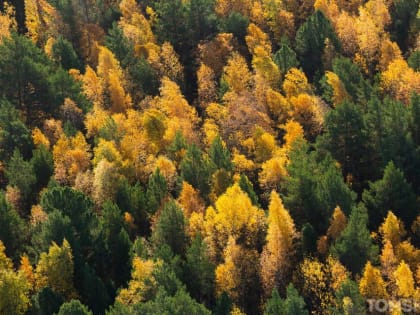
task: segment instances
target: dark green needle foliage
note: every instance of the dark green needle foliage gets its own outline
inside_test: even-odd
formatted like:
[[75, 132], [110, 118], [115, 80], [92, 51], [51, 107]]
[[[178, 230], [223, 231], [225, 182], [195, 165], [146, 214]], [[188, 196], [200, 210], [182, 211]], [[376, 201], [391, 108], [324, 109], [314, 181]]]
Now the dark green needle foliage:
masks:
[[346, 227], [331, 249], [331, 253], [337, 256], [340, 260], [349, 270], [355, 274], [360, 274], [360, 273], [368, 260], [373, 261], [378, 253], [378, 249], [376, 245], [373, 244], [369, 231], [367, 227], [368, 221], [368, 216], [367, 211], [363, 204], [359, 204], [352, 209], [348, 223]]

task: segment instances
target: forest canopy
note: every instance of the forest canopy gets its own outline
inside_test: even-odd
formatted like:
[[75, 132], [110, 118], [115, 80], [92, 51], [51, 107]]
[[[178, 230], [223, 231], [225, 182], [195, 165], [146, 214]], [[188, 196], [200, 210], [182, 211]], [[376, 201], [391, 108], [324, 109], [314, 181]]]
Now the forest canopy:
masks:
[[13, 0], [0, 4], [0, 315], [120, 315], [136, 314], [207, 315], [327, 315], [372, 313], [372, 301], [383, 299], [388, 314], [402, 314], [400, 301], [420, 301], [420, 0]]

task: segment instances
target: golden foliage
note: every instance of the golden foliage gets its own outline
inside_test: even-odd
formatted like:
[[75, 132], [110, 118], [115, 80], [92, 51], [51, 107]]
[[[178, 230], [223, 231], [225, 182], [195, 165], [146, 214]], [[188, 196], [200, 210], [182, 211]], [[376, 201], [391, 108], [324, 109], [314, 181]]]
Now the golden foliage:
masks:
[[287, 151], [291, 150], [291, 149], [293, 145], [297, 140], [301, 140], [304, 139], [304, 131], [301, 125], [297, 122], [293, 120], [289, 120], [284, 124], [279, 126], [285, 131], [285, 135], [283, 137], [284, 143], [283, 147]]
[[119, 22], [119, 25], [123, 31], [124, 35], [135, 45], [142, 45], [146, 44], [150, 42], [155, 42], [154, 34], [153, 33], [150, 24], [141, 12], [141, 10], [135, 0], [122, 0], [119, 5], [122, 15], [122, 16]]
[[104, 105], [105, 109], [110, 109], [114, 113], [123, 112], [131, 107], [131, 96], [126, 92], [124, 87], [126, 83], [123, 72], [118, 61], [110, 50], [104, 46], [100, 46], [99, 50], [97, 72], [105, 95], [109, 96], [109, 100], [105, 96]]
[[99, 106], [94, 106], [93, 110], [86, 114], [84, 123], [87, 131], [86, 136], [87, 138], [91, 138], [98, 135], [100, 130], [104, 127], [110, 117], [108, 112], [104, 110]]
[[293, 220], [288, 212], [285, 208], [278, 194], [273, 190], [271, 193], [269, 209], [268, 210], [268, 219], [267, 243], [263, 251], [261, 258], [261, 277], [264, 289], [267, 296], [270, 295], [274, 287], [287, 285], [288, 274], [292, 265], [294, 249], [292, 244], [297, 237], [297, 234]]
[[84, 172], [79, 172], [76, 177], [74, 185], [74, 189], [78, 190], [89, 196], [93, 195], [93, 182], [94, 176], [92, 170], [88, 170]]
[[21, 215], [24, 215], [24, 202], [22, 194], [19, 188], [14, 186], [9, 185], [6, 187], [5, 198], [6, 200], [13, 208], [15, 210]]
[[[394, 278], [393, 274], [397, 267], [397, 259], [394, 253], [394, 250], [392, 245], [390, 241], [386, 240], [384, 243], [382, 251], [380, 256], [380, 260], [382, 269], [382, 273], [388, 281], [388, 287], [392, 287], [392, 285], [395, 279]], [[389, 290], [389, 292], [393, 292], [395, 290]]]
[[270, 56], [272, 52], [271, 43], [269, 38], [267, 34], [262, 31], [258, 26], [252, 23], [248, 25], [248, 31], [247, 29], [248, 34], [245, 38], [248, 48], [249, 51], [253, 56], [256, 52], [257, 46], [261, 50], [260, 54], [264, 53], [265, 55]]
[[11, 259], [7, 257], [6, 253], [6, 249], [2, 241], [0, 239], [0, 270], [12, 270], [13, 266]]
[[63, 22], [59, 12], [50, 4], [45, 0], [25, 0], [25, 15], [26, 19], [25, 23], [28, 30], [28, 35], [37, 45], [44, 46], [49, 36], [56, 38], [64, 28]]
[[315, 10], [319, 10], [334, 24], [340, 12], [339, 8], [335, 0], [316, 0], [314, 4], [314, 6]]
[[15, 17], [15, 10], [13, 6], [6, 2], [4, 2], [4, 11], [0, 13], [0, 45], [3, 37], [9, 37], [10, 35], [10, 31], [15, 29], [17, 25]]
[[93, 173], [93, 197], [96, 202], [101, 205], [108, 200], [114, 200], [115, 195], [117, 191], [118, 186], [121, 176], [118, 171], [118, 167], [116, 166], [115, 162], [110, 162], [106, 159], [101, 159], [96, 166]]
[[347, 57], [353, 56], [357, 52], [358, 48], [358, 41], [356, 25], [356, 17], [352, 15], [345, 11], [342, 11], [337, 18], [335, 25], [335, 30], [340, 41], [342, 45], [343, 52]]
[[234, 49], [235, 44], [233, 34], [229, 33], [219, 33], [214, 39], [209, 42], [203, 43], [198, 45], [198, 49], [200, 57], [200, 61], [205, 64], [214, 71], [215, 77], [217, 80], [221, 75], [224, 67], [229, 57]]
[[211, 147], [210, 146], [219, 134], [220, 130], [218, 125], [215, 123], [213, 119], [205, 119], [202, 128], [204, 136], [204, 141], [207, 147]]
[[159, 168], [161, 174], [165, 179], [169, 189], [171, 190], [175, 187], [177, 178], [177, 173], [176, 168], [174, 162], [165, 156], [161, 155], [160, 155], [155, 159], [153, 159], [153, 161], [150, 165], [146, 165], [146, 170], [145, 170], [148, 174], [149, 176], [154, 173], [157, 168]]
[[161, 77], [167, 77], [171, 80], [177, 82], [178, 84], [182, 84], [184, 79], [184, 68], [179, 60], [179, 56], [175, 51], [173, 47], [169, 42], [165, 42], [161, 47], [159, 54], [159, 59], [157, 64], [151, 63], [156, 66]]
[[154, 269], [159, 263], [151, 260], [144, 260], [136, 256], [133, 260], [132, 264], [132, 268], [131, 279], [128, 284], [128, 287], [121, 290], [116, 298], [117, 301], [123, 304], [128, 305], [133, 305], [137, 303], [145, 301], [146, 298], [152, 289], [153, 291], [157, 285], [152, 273]]
[[217, 97], [216, 85], [215, 78], [215, 74], [213, 70], [205, 64], [201, 63], [197, 73], [198, 93], [198, 97], [199, 107], [206, 108], [208, 104], [215, 101]]
[[50, 145], [54, 145], [64, 133], [62, 126], [62, 121], [51, 118], [44, 121], [43, 127], [42, 129], [43, 133], [47, 138], [50, 144]]
[[235, 166], [235, 170], [239, 173], [241, 173], [254, 170], [256, 166], [255, 167], [255, 163], [251, 160], [246, 158], [246, 156], [235, 151], [233, 154], [233, 156], [232, 161]]
[[53, 155], [55, 171], [55, 177], [58, 182], [73, 185], [76, 177], [79, 172], [84, 172], [89, 168], [91, 155], [89, 151], [89, 147], [82, 133], [78, 132], [75, 137], [68, 138], [64, 135], [62, 135], [53, 148]]
[[[325, 265], [316, 259], [305, 258], [299, 267], [299, 272], [302, 284], [302, 294], [306, 297], [311, 300], [314, 306], [313, 313], [319, 315], [330, 314], [330, 310], [329, 308], [334, 299], [334, 288], [338, 288], [346, 278], [345, 268], [339, 265], [338, 261], [334, 259], [328, 259]], [[338, 272], [335, 275], [334, 272]]]
[[271, 114], [276, 118], [276, 122], [280, 122], [278, 123], [284, 122], [290, 117], [291, 113], [291, 105], [287, 98], [282, 95], [282, 94], [278, 92], [273, 89], [269, 88], [266, 92], [266, 102]]
[[181, 131], [185, 139], [190, 142], [197, 142], [195, 129], [199, 121], [197, 113], [194, 107], [190, 106], [182, 94], [178, 85], [165, 76], [162, 80], [162, 84], [160, 90], [160, 96], [153, 106], [164, 113], [167, 118], [167, 128], [165, 132], [164, 139], [165, 143], [172, 143], [177, 131]]
[[295, 24], [295, 18], [292, 12], [286, 10], [287, 5], [286, 5], [280, 0], [263, 0], [263, 16], [271, 31], [274, 35], [275, 42], [280, 42], [284, 35], [290, 39], [294, 38], [296, 29]]
[[286, 73], [283, 85], [283, 90], [288, 98], [295, 97], [303, 93], [307, 94], [311, 94], [312, 89], [304, 73], [300, 70], [296, 68], [292, 68]]
[[287, 175], [286, 165], [288, 161], [287, 157], [283, 154], [278, 154], [270, 159], [266, 161], [262, 164], [260, 172], [258, 178], [260, 186], [266, 191], [274, 189], [279, 189], [281, 184]]
[[36, 267], [35, 274], [36, 288], [39, 289], [48, 286], [68, 299], [75, 296], [75, 289], [73, 285], [73, 278], [74, 268], [72, 250], [69, 244], [65, 238], [61, 247], [53, 242], [49, 249], [48, 253], [42, 253]]
[[215, 272], [216, 280], [216, 294], [219, 295], [223, 292], [227, 292], [234, 303], [243, 303], [244, 299], [247, 298], [246, 294], [246, 290], [248, 290], [257, 284], [256, 279], [258, 265], [254, 263], [258, 258], [258, 254], [256, 250], [248, 249], [237, 244], [232, 236], [230, 237], [224, 252], [224, 263], [218, 265]]
[[187, 232], [191, 239], [194, 239], [196, 236], [201, 235], [199, 236], [205, 235], [204, 217], [203, 213], [199, 212], [192, 212], [191, 216], [189, 217], [188, 224]]
[[395, 272], [394, 273], [395, 280], [397, 285], [397, 293], [399, 297], [404, 298], [413, 298], [415, 293], [415, 285], [413, 275], [411, 270], [410, 269], [409, 265], [406, 264], [403, 259], [399, 265]]
[[223, 79], [229, 87], [229, 90], [235, 93], [239, 93], [246, 90], [250, 89], [252, 82], [252, 76], [245, 59], [240, 54], [235, 52], [229, 59], [227, 64], [224, 69]]
[[269, 53], [261, 46], [256, 46], [254, 52], [252, 63], [255, 71], [257, 75], [261, 76], [267, 83], [270, 87], [275, 88], [280, 85], [280, 71], [277, 65], [273, 61]]
[[383, 72], [387, 70], [390, 63], [395, 60], [404, 58], [402, 56], [402, 55], [401, 51], [397, 44], [398, 43], [393, 42], [388, 39], [385, 39], [385, 40], [381, 42], [380, 51], [380, 57], [378, 66], [379, 70]]
[[102, 159], [106, 159], [108, 162], [112, 162], [116, 164], [116, 166], [121, 166], [122, 164], [122, 158], [120, 153], [115, 145], [116, 144], [112, 141], [108, 141], [101, 138], [100, 137], [98, 145], [94, 148], [94, 157], [92, 162], [95, 167]]
[[215, 9], [216, 13], [220, 16], [225, 17], [229, 15], [230, 13], [234, 12], [238, 12], [245, 16], [248, 16], [252, 6], [252, 1], [250, 0], [216, 0]]
[[79, 47], [81, 52], [81, 54], [86, 61], [88, 65], [95, 68], [98, 64], [99, 46], [104, 41], [105, 33], [103, 29], [97, 24], [88, 23], [80, 25], [81, 31], [79, 43]]
[[201, 198], [198, 191], [187, 182], [183, 181], [182, 185], [182, 189], [179, 197], [177, 201], [178, 201], [182, 208], [186, 218], [189, 218], [193, 212], [204, 213], [205, 207], [204, 201]]
[[235, 240], [240, 240], [248, 247], [254, 246], [258, 242], [265, 227], [265, 218], [264, 211], [254, 206], [247, 194], [241, 190], [238, 184], [234, 184], [232, 187], [228, 188], [226, 192], [217, 199], [215, 203], [215, 210], [212, 206], [207, 209], [205, 226], [206, 230], [207, 239], [212, 256], [216, 259], [227, 243], [230, 236]]
[[25, 277], [32, 288], [35, 284], [35, 277], [33, 267], [30, 262], [28, 257], [26, 254], [21, 256], [19, 270]]
[[410, 68], [405, 60], [401, 59], [396, 59], [391, 62], [388, 67], [387, 70], [382, 73], [381, 78], [381, 88], [392, 97], [405, 103], [408, 104], [412, 93], [420, 93], [420, 73], [416, 72], [411, 68]]
[[338, 205], [334, 210], [333, 214], [330, 220], [330, 225], [327, 231], [327, 235], [330, 239], [334, 240], [337, 239], [345, 228], [347, 224], [347, 219], [345, 215], [342, 211]]
[[83, 85], [82, 85], [84, 93], [89, 101], [90, 101], [94, 104], [94, 108], [98, 107], [99, 108], [103, 108], [104, 104], [103, 100], [103, 96], [104, 90], [99, 77], [93, 69], [87, 64], [85, 73], [82, 78]]
[[393, 213], [392, 211], [389, 211], [382, 225], [380, 226], [379, 231], [383, 239], [383, 242], [390, 241], [393, 247], [398, 246], [404, 237], [405, 237], [406, 233], [403, 222], [396, 217]]
[[291, 97], [290, 102], [292, 105], [292, 118], [300, 124], [304, 129], [306, 134], [313, 137], [319, 134], [323, 127], [324, 119], [325, 105], [319, 97], [314, 96], [307, 94], [300, 94], [297, 96]]
[[273, 135], [264, 131], [258, 127], [254, 134], [253, 140], [254, 154], [257, 162], [263, 162], [273, 157], [274, 153], [277, 148], [276, 141]]
[[398, 261], [404, 260], [410, 267], [412, 270], [416, 270], [417, 268], [420, 264], [420, 249], [418, 249], [414, 246], [408, 241], [404, 241], [398, 245], [395, 249], [395, 251]]
[[366, 298], [374, 298], [379, 299], [388, 297], [388, 293], [386, 291], [386, 286], [384, 281], [378, 268], [373, 266], [369, 260], [365, 267], [362, 278], [360, 279], [359, 286], [360, 293]]
[[326, 75], [327, 82], [331, 87], [333, 90], [333, 95], [332, 97], [333, 105], [336, 106], [343, 102], [344, 100], [349, 99], [349, 96], [343, 84], [339, 78], [334, 72], [328, 71], [327, 71], [325, 75]]
[[48, 215], [47, 214], [42, 208], [40, 205], [35, 205], [31, 207], [30, 222], [32, 226], [35, 226], [47, 220], [48, 219]]

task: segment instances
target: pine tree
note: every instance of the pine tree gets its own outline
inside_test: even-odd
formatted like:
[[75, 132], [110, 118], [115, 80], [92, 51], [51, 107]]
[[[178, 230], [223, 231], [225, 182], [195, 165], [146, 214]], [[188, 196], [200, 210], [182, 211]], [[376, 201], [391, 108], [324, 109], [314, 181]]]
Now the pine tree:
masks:
[[290, 48], [288, 44], [284, 41], [282, 41], [280, 48], [274, 55], [272, 60], [276, 63], [280, 70], [283, 75], [284, 75], [292, 68], [298, 68], [299, 64], [296, 54], [292, 48]]
[[188, 149], [182, 161], [180, 166], [181, 170], [181, 177], [189, 183], [195, 188], [199, 190], [203, 198], [207, 197], [210, 190], [210, 177], [212, 173], [213, 168], [209, 160], [194, 143], [188, 147]]
[[355, 206], [352, 211], [347, 225], [331, 249], [333, 253], [337, 254], [343, 264], [349, 268], [352, 272], [357, 273], [361, 272], [363, 267], [367, 261], [373, 259], [377, 253], [377, 247], [373, 244], [367, 225], [368, 217], [367, 212], [363, 205]]
[[185, 219], [182, 211], [177, 204], [173, 201], [167, 201], [164, 205], [153, 231], [152, 238], [154, 245], [158, 248], [164, 245], [168, 245], [174, 254], [183, 256], [185, 252], [186, 246], [185, 224]]
[[322, 54], [324, 50], [326, 38], [330, 39], [336, 48], [339, 48], [339, 44], [335, 34], [329, 21], [320, 10], [316, 10], [298, 30], [296, 36], [296, 49], [301, 58], [301, 63], [304, 70], [311, 77], [315, 74], [317, 70], [322, 69]]
[[0, 157], [2, 161], [8, 161], [16, 149], [24, 155], [24, 157], [28, 157], [31, 149], [32, 149], [32, 143], [30, 131], [22, 121], [19, 113], [7, 99], [0, 99]]
[[257, 194], [255, 192], [252, 183], [245, 174], [242, 173], [240, 177], [239, 184], [240, 187], [242, 191], [246, 192], [251, 200], [253, 205], [259, 207], [260, 207]]
[[62, 305], [59, 310], [58, 315], [92, 315], [92, 312], [88, 310], [89, 309], [78, 300], [72, 300], [69, 302], [67, 302]]
[[167, 184], [165, 179], [158, 168], [157, 168], [154, 173], [150, 176], [149, 181], [147, 185], [146, 195], [147, 211], [150, 216], [154, 215], [158, 209], [159, 209], [167, 194]]
[[286, 313], [285, 306], [285, 302], [281, 299], [277, 289], [275, 288], [274, 288], [271, 295], [270, 299], [268, 299], [265, 306], [265, 310], [264, 315], [285, 315]]
[[4, 192], [0, 192], [0, 240], [5, 247], [9, 256], [15, 258], [19, 257], [19, 253], [25, 237], [25, 229], [24, 222], [18, 214], [10, 205], [6, 200]]
[[192, 241], [191, 246], [187, 249], [186, 254], [185, 276], [185, 281], [188, 289], [193, 298], [202, 303], [205, 302], [209, 303], [212, 299], [212, 295], [214, 291], [214, 287], [215, 273], [214, 275], [215, 266], [210, 262], [207, 251], [207, 246], [200, 236], [196, 236]]
[[287, 287], [287, 292], [286, 290], [287, 297], [285, 301], [284, 300], [285, 305], [286, 315], [307, 315], [309, 314], [306, 308], [305, 302], [303, 298], [299, 295], [299, 293], [291, 282]]
[[336, 306], [334, 307], [333, 314], [336, 315], [347, 314], [345, 315], [355, 314], [353, 315], [360, 314], [365, 314], [365, 301], [361, 294], [360, 295], [359, 289], [357, 283], [349, 279], [342, 283], [339, 289], [335, 294], [336, 302]]
[[415, 194], [412, 189], [411, 184], [407, 182], [402, 171], [396, 167], [393, 161], [389, 162], [384, 171], [383, 178], [370, 184], [368, 189], [363, 192], [363, 200], [369, 210], [371, 226], [376, 227], [378, 226], [385, 216], [387, 211], [391, 209], [395, 215], [401, 218], [405, 225], [410, 225], [415, 218], [418, 205]]
[[212, 143], [209, 150], [209, 156], [212, 161], [215, 165], [217, 169], [224, 169], [227, 171], [232, 171], [233, 169], [233, 165], [231, 160], [231, 156], [229, 151], [225, 144], [223, 144], [222, 139], [218, 136], [217, 136]]

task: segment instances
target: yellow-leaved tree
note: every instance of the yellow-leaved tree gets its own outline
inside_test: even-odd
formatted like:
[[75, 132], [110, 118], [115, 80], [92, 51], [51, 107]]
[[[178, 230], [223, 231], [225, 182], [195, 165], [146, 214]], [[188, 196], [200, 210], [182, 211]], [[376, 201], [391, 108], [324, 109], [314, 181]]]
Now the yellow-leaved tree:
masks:
[[403, 222], [395, 216], [393, 212], [389, 211], [382, 225], [380, 226], [379, 231], [383, 239], [383, 242], [390, 241], [393, 247], [395, 247], [399, 245], [404, 237], [405, 237], [406, 233]]
[[409, 67], [407, 62], [404, 59], [398, 58], [390, 62], [386, 70], [382, 72], [380, 85], [384, 92], [388, 93], [392, 97], [405, 103], [405, 104], [409, 104], [411, 95], [413, 93], [420, 93], [420, 73]]
[[179, 197], [177, 201], [178, 201], [182, 208], [184, 212], [184, 217], [189, 218], [193, 212], [198, 213], [204, 213], [205, 207], [204, 201], [201, 198], [198, 190], [194, 189], [194, 187], [184, 180], [182, 184], [182, 189]]
[[205, 64], [201, 63], [199, 68], [197, 71], [198, 95], [199, 106], [205, 109], [209, 104], [217, 99], [217, 93], [216, 88], [215, 75], [214, 70]]
[[235, 184], [226, 190], [227, 191], [218, 198], [215, 203], [215, 208], [208, 207], [205, 219], [206, 236], [206, 240], [209, 245], [210, 253], [215, 262], [220, 261], [221, 256], [230, 236], [235, 240], [235, 241], [248, 247], [253, 248], [262, 243], [265, 227], [265, 216], [264, 211], [253, 205], [248, 195], [240, 189], [239, 184]]
[[274, 287], [285, 286], [289, 283], [290, 270], [293, 265], [294, 242], [297, 237], [297, 235], [294, 223], [289, 213], [285, 208], [277, 192], [271, 191], [270, 203], [268, 211], [268, 229], [266, 239], [267, 243], [263, 250], [261, 257], [261, 266], [260, 273], [263, 286], [266, 296], [270, 295]]
[[133, 260], [132, 265], [132, 269], [131, 278], [128, 284], [128, 287], [121, 290], [116, 298], [117, 301], [123, 304], [128, 305], [133, 305], [137, 303], [145, 301], [156, 288], [157, 284], [155, 279], [152, 273], [155, 268], [160, 262], [154, 262], [151, 260], [144, 260], [136, 256]]
[[250, 71], [246, 62], [245, 58], [238, 53], [234, 52], [229, 59], [227, 64], [224, 68], [224, 73], [222, 79], [227, 85], [230, 91], [238, 94], [242, 92], [250, 89], [252, 82], [252, 75]]
[[135, 45], [144, 45], [148, 43], [154, 43], [155, 39], [149, 22], [143, 15], [139, 6], [135, 0], [122, 0], [119, 5], [122, 16], [118, 24], [121, 28], [125, 36]]
[[321, 315], [330, 314], [330, 306], [333, 302], [334, 298], [334, 293], [339, 289], [341, 285], [348, 277], [348, 273], [346, 269], [336, 258], [328, 257], [325, 263], [322, 262], [317, 259], [305, 258], [298, 268], [298, 276], [303, 296], [310, 301], [313, 306], [312, 314]]
[[163, 139], [166, 144], [170, 144], [175, 138], [177, 131], [180, 131], [184, 137], [188, 142], [197, 142], [197, 134], [195, 130], [199, 121], [197, 113], [194, 107], [190, 106], [182, 94], [179, 85], [165, 76], [162, 80], [162, 84], [160, 90], [160, 97], [158, 97], [152, 106], [157, 110], [162, 112], [167, 119], [166, 128]]
[[53, 242], [49, 249], [48, 253], [42, 253], [35, 270], [35, 277], [36, 287], [39, 289], [48, 286], [67, 299], [70, 299], [76, 296], [76, 291], [74, 287], [74, 267], [72, 250], [69, 243], [64, 239], [61, 247]]
[[415, 294], [415, 284], [413, 274], [408, 264], [406, 264], [403, 259], [394, 273], [394, 275], [397, 287], [397, 293], [398, 297], [403, 298], [413, 298]]
[[46, 44], [48, 37], [52, 37], [57, 38], [64, 29], [64, 25], [60, 14], [58, 10], [51, 5], [48, 1], [44, 0], [25, 0], [25, 15], [26, 19], [25, 24], [28, 30], [28, 35], [34, 42], [42, 47]]
[[327, 231], [327, 235], [330, 239], [334, 240], [338, 238], [347, 225], [347, 219], [345, 215], [339, 206], [337, 206], [334, 210], [333, 214], [330, 220], [330, 225]]
[[16, 28], [17, 25], [15, 17], [15, 11], [14, 7], [6, 2], [4, 2], [4, 12], [0, 12], [0, 45], [3, 37], [9, 37], [10, 35], [10, 31]]
[[131, 96], [125, 91], [126, 81], [119, 62], [110, 50], [104, 46], [100, 46], [99, 50], [97, 72], [101, 82], [104, 93], [104, 102], [103, 102], [105, 109], [109, 109], [114, 113], [126, 111], [132, 104]]
[[369, 260], [366, 264], [362, 277], [359, 283], [359, 288], [360, 292], [365, 298], [376, 299], [380, 299], [388, 297], [388, 293], [387, 293], [384, 279], [382, 277], [380, 270], [372, 265]]
[[258, 293], [257, 295], [259, 281], [258, 276], [258, 265], [254, 262], [258, 260], [258, 252], [254, 249], [245, 248], [244, 246], [238, 245], [233, 237], [230, 237], [223, 254], [223, 263], [218, 265], [215, 272], [216, 280], [216, 294], [219, 295], [224, 292], [226, 292], [235, 304], [239, 306], [243, 309], [257, 308], [254, 306], [258, 305]]
[[73, 185], [78, 173], [86, 171], [90, 166], [91, 153], [89, 151], [89, 147], [82, 133], [78, 132], [75, 136], [69, 138], [63, 134], [54, 146], [53, 149], [53, 155], [55, 171], [54, 175], [56, 180], [61, 183]]
[[30, 290], [31, 286], [23, 271], [14, 272], [12, 261], [6, 256], [4, 244], [0, 239], [0, 310], [0, 314], [11, 314], [22, 315], [26, 313], [30, 305]]

